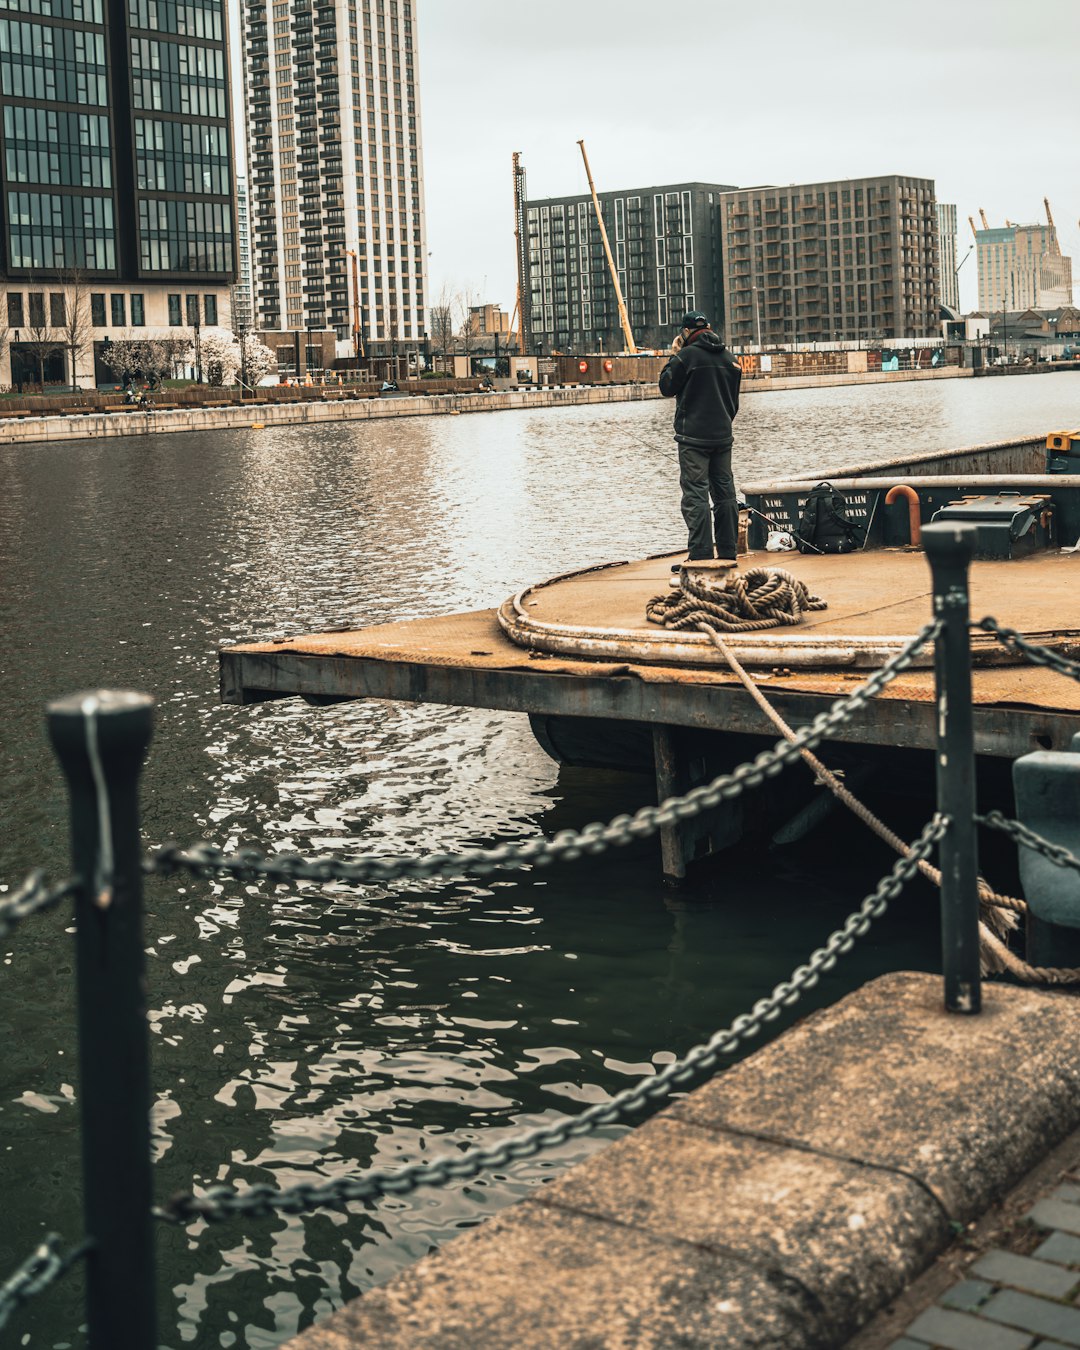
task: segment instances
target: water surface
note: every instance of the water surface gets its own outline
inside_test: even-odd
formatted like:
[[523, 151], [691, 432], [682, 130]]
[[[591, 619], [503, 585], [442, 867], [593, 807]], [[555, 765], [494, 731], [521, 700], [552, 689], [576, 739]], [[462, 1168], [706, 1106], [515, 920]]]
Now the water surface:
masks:
[[[158, 726], [142, 789], [146, 837], [347, 855], [455, 849], [531, 837], [634, 809], [652, 798], [648, 779], [559, 769], [535, 745], [522, 715], [368, 702], [315, 710], [296, 700], [239, 709], [218, 704], [216, 646], [235, 637], [489, 607], [524, 584], [573, 567], [682, 546], [668, 403], [597, 407], [0, 448], [0, 879], [10, 884], [36, 864], [67, 874], [64, 790], [42, 733], [46, 700], [94, 685], [146, 689], [158, 700]], [[153, 882], [146, 897], [159, 1195], [222, 1181], [290, 1183], [450, 1152], [599, 1102], [704, 1038], [785, 977], [836, 926], [891, 861], [879, 845], [845, 822], [798, 849], [730, 860], [687, 897], [665, 891], [652, 842], [577, 864], [477, 881], [279, 890], [238, 883]], [[591, 1140], [481, 1178], [347, 1212], [160, 1233], [161, 1346], [271, 1347], [595, 1148]], [[32, 920], [1, 946], [0, 1144], [5, 1205], [0, 1272], [7, 1272], [47, 1230], [80, 1236], [71, 945], [63, 913]], [[737, 422], [736, 471], [746, 479], [1080, 425], [1080, 382], [1064, 375], [751, 393]], [[933, 899], [914, 888], [822, 985], [808, 1005], [830, 1001], [882, 970], [938, 965]], [[81, 1287], [76, 1275], [13, 1320], [10, 1343], [38, 1347], [81, 1346]], [[898, 826], [913, 834], [923, 821], [898, 805]]]

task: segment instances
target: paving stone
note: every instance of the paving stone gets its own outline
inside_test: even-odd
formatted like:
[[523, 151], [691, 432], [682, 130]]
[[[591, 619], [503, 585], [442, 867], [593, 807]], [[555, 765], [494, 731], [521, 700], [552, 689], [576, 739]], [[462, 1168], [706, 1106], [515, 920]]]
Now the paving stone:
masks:
[[1047, 1228], [1064, 1230], [1070, 1233], [1080, 1235], [1080, 1205], [1053, 1199], [1046, 1199], [1037, 1203], [1029, 1213], [1027, 1217], [1036, 1224]]
[[1065, 1183], [1058, 1186], [1051, 1194], [1049, 1198], [1074, 1203], [1080, 1203], [1080, 1185], [1068, 1183]]
[[1034, 1336], [1001, 1327], [964, 1313], [931, 1307], [918, 1316], [907, 1330], [909, 1335], [946, 1350], [1030, 1350], [1034, 1343]]
[[998, 1250], [989, 1252], [972, 1266], [972, 1273], [986, 1280], [1015, 1287], [1033, 1293], [1057, 1299], [1063, 1299], [1080, 1280], [1080, 1274], [1043, 1261]]
[[939, 1299], [939, 1303], [943, 1306], [962, 1311], [975, 1311], [994, 1291], [994, 1285], [982, 1279], [965, 1279], [953, 1286]]
[[980, 1311], [982, 1318], [990, 1318], [1044, 1337], [1057, 1339], [1070, 1346], [1080, 1346], [1080, 1310], [1012, 1290], [1004, 1290], [993, 1297]]
[[1072, 1236], [1066, 1233], [1054, 1232], [1036, 1250], [1033, 1254], [1036, 1258], [1066, 1266], [1080, 1267], [1080, 1237]]

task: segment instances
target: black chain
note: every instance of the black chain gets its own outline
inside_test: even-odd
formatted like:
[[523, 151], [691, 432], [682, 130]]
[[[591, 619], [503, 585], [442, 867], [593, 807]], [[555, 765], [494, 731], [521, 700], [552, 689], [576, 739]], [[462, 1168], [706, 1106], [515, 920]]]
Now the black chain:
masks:
[[1067, 868], [1080, 872], [1080, 860], [1069, 850], [1046, 839], [1017, 820], [1009, 820], [996, 810], [983, 815], [976, 815], [975, 819], [978, 824], [1003, 833], [1011, 837], [1019, 844], [1040, 854], [1059, 867]]
[[597, 1128], [642, 1118], [643, 1113], [656, 1108], [674, 1092], [715, 1071], [723, 1059], [790, 1007], [847, 953], [916, 872], [949, 825], [948, 817], [936, 814], [913, 845], [836, 932], [765, 999], [683, 1057], [605, 1103], [594, 1105], [575, 1117], [541, 1127], [489, 1147], [476, 1147], [459, 1155], [411, 1165], [395, 1170], [375, 1169], [319, 1184], [304, 1183], [285, 1190], [264, 1183], [240, 1192], [230, 1186], [213, 1186], [200, 1196], [180, 1193], [154, 1214], [176, 1224], [197, 1220], [218, 1221], [236, 1216], [261, 1217], [276, 1213], [294, 1214], [321, 1208], [339, 1208], [348, 1201], [373, 1200], [384, 1195], [404, 1196], [425, 1185], [442, 1185], [453, 1179], [469, 1179], [488, 1167], [500, 1167], [594, 1132]]
[[278, 884], [307, 880], [355, 885], [406, 878], [417, 880], [466, 874], [486, 875], [496, 869], [546, 865], [556, 860], [570, 861], [652, 835], [661, 827], [689, 819], [765, 781], [799, 758], [801, 750], [816, 746], [912, 664], [914, 657], [940, 632], [941, 622], [927, 624], [906, 646], [864, 682], [799, 731], [791, 742], [784, 741], [728, 773], [658, 805], [644, 807], [633, 815], [621, 815], [607, 824], [593, 823], [579, 831], [565, 830], [548, 840], [541, 838], [524, 843], [407, 858], [365, 857], [349, 863], [331, 858], [309, 859], [290, 854], [265, 855], [254, 849], [242, 849], [230, 854], [211, 845], [167, 846], [150, 853], [143, 864], [147, 872], [169, 874], [184, 870], [201, 877], [224, 873], [240, 880], [266, 879]]
[[0, 939], [8, 937], [22, 921], [33, 914], [47, 911], [55, 907], [79, 889], [79, 882], [73, 878], [60, 885], [50, 888], [46, 883], [43, 871], [38, 869], [29, 874], [14, 892], [0, 899]]
[[1080, 664], [1045, 646], [1031, 643], [1015, 630], [1002, 625], [991, 616], [987, 616], [977, 623], [972, 624], [973, 628], [983, 630], [993, 635], [1003, 646], [1017, 654], [1025, 657], [1034, 664], [1046, 667], [1073, 680], [1080, 681]]
[[93, 1245], [90, 1239], [84, 1240], [64, 1254], [60, 1252], [61, 1239], [57, 1233], [47, 1235], [34, 1251], [0, 1287], [0, 1331], [5, 1326], [11, 1315], [19, 1306], [60, 1279], [75, 1262], [85, 1256]]

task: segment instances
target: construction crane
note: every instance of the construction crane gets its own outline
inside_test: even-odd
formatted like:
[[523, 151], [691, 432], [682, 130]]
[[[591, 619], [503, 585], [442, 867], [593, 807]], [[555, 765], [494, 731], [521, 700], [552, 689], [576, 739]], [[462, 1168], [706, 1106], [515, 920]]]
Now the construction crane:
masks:
[[1044, 204], [1048, 225], [1051, 231], [1055, 230], [1055, 226], [1051, 211], [1050, 204], [1048, 198], [1044, 196]]
[[345, 249], [346, 253], [351, 257], [351, 268], [353, 299], [353, 328], [354, 354], [359, 359], [363, 359], [365, 355], [361, 319], [361, 312], [358, 273], [357, 251], [350, 249]]
[[618, 308], [620, 322], [627, 350], [631, 354], [637, 354], [637, 349], [633, 337], [617, 273], [590, 168], [583, 139], [577, 142], [580, 148], [591, 193], [602, 242], [614, 289]]
[[990, 229], [985, 212], [980, 206], [979, 212], [982, 223], [984, 229]]
[[527, 354], [531, 346], [531, 305], [527, 295], [527, 253], [525, 221], [526, 181], [525, 170], [521, 162], [520, 152], [513, 152], [512, 159], [514, 203], [514, 226], [517, 269], [517, 292], [515, 310], [518, 317], [518, 350], [521, 355]]
[[969, 223], [973, 236], [977, 239], [977, 232], [973, 216], [969, 215], [968, 218]]

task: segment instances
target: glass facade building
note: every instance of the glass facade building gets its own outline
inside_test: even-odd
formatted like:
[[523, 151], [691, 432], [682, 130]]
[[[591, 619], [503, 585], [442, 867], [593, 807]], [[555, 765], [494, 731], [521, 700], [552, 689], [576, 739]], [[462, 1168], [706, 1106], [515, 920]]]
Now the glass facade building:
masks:
[[182, 280], [229, 285], [236, 271], [225, 0], [0, 0], [0, 124], [3, 136], [0, 207], [2, 263], [8, 277], [73, 270], [125, 283]]
[[334, 330], [341, 351], [353, 349], [355, 324], [360, 329], [364, 354], [396, 355], [421, 344], [425, 336], [426, 247], [417, 62], [416, 0], [243, 0], [244, 63], [248, 116], [248, 166], [256, 326], [264, 331]]

